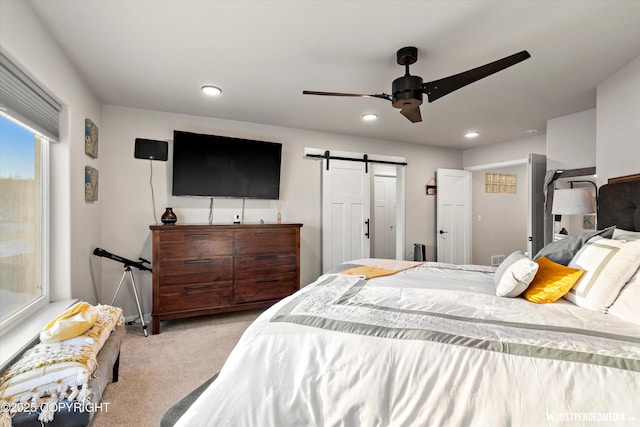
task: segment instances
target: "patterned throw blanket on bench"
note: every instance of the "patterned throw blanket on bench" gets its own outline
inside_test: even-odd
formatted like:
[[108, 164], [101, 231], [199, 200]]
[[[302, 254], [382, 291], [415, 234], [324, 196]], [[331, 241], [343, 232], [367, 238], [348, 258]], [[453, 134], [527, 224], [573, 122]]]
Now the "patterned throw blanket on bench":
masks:
[[88, 388], [88, 382], [97, 366], [97, 355], [114, 328], [123, 324], [123, 314], [120, 308], [104, 305], [97, 305], [98, 316], [95, 324], [79, 336], [61, 341], [37, 344], [26, 352], [20, 359], [4, 371], [0, 377], [0, 427], [11, 427], [11, 417], [19, 412], [40, 411], [39, 420], [47, 423], [53, 419], [57, 402], [64, 400], [71, 402], [88, 403], [91, 398], [91, 392]]

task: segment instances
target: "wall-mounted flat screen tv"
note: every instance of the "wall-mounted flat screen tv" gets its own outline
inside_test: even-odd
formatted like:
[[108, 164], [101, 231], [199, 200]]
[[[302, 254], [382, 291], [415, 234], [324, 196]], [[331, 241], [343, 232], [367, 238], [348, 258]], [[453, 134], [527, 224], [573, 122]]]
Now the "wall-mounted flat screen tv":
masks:
[[173, 144], [173, 176], [172, 195], [179, 196], [224, 197], [262, 199], [279, 199], [282, 145], [277, 143], [194, 133], [175, 130]]

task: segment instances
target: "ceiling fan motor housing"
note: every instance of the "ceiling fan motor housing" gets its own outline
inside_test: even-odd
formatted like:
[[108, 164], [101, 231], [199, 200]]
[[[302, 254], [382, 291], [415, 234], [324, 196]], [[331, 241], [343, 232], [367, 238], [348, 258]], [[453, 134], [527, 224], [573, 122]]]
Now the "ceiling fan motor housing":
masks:
[[411, 106], [418, 106], [422, 104], [423, 95], [422, 88], [423, 79], [418, 76], [405, 75], [405, 76], [395, 79], [392, 85], [392, 105], [396, 108], [405, 108]]

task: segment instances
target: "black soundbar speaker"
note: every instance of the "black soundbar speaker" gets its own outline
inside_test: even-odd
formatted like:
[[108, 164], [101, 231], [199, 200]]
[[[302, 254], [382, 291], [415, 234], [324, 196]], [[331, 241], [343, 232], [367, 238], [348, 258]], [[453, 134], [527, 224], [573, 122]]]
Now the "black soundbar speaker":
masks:
[[134, 158], [163, 161], [167, 161], [168, 157], [168, 143], [165, 141], [136, 138], [135, 143]]

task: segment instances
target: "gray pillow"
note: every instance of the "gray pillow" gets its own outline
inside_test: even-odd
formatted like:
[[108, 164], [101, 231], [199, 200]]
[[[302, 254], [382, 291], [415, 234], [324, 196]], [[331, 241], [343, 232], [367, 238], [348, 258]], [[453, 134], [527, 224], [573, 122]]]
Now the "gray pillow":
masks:
[[589, 239], [595, 236], [600, 236], [603, 238], [612, 238], [615, 226], [611, 226], [602, 230], [592, 231], [581, 234], [577, 236], [568, 237], [549, 244], [544, 247], [534, 256], [534, 260], [538, 259], [544, 256], [554, 262], [567, 266], [576, 254]]
[[539, 266], [536, 262], [533, 261], [521, 251], [516, 251], [509, 255], [497, 268], [494, 275], [494, 283], [496, 287], [496, 295], [502, 297], [509, 297], [513, 298], [518, 296], [525, 291], [534, 278]]

